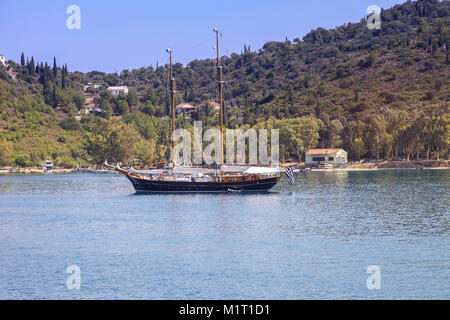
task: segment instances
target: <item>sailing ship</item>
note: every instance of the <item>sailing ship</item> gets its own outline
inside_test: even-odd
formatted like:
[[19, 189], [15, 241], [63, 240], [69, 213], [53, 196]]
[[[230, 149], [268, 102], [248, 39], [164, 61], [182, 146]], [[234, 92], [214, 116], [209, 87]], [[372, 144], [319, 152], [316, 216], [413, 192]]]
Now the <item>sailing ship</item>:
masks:
[[122, 168], [118, 165], [112, 166], [105, 160], [104, 165], [114, 170], [127, 178], [131, 182], [137, 193], [179, 193], [192, 192], [196, 193], [205, 192], [254, 192], [267, 191], [276, 185], [280, 179], [280, 172], [277, 168], [259, 167], [230, 167], [224, 166], [223, 129], [223, 93], [222, 68], [220, 64], [219, 49], [219, 32], [217, 28], [212, 29], [216, 34], [217, 66], [217, 81], [219, 89], [220, 107], [219, 114], [221, 138], [220, 144], [221, 162], [221, 166], [217, 169], [186, 167], [176, 167], [174, 131], [175, 133], [175, 80], [172, 75], [172, 49], [166, 49], [170, 56], [169, 71], [169, 88], [171, 99], [172, 131], [172, 167], [160, 170], [143, 170], [137, 171], [131, 167], [127, 169]]

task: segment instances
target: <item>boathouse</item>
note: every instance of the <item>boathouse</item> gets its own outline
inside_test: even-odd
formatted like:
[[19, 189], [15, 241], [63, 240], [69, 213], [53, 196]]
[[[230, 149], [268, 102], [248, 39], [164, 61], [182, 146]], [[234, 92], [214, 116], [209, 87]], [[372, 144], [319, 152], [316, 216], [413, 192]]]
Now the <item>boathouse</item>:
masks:
[[344, 149], [340, 148], [333, 148], [329, 149], [311, 149], [306, 153], [305, 158], [305, 165], [321, 165], [325, 164], [336, 165], [343, 165], [347, 164], [347, 153]]

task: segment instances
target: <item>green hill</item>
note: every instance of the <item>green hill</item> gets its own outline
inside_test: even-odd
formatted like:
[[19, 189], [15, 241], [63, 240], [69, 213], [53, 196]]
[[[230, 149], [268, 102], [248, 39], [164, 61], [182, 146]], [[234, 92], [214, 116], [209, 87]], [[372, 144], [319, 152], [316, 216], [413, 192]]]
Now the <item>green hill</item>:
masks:
[[[283, 146], [282, 158], [299, 157], [310, 147], [344, 147], [352, 160], [364, 157], [403, 158], [449, 157], [450, 128], [449, 123], [449, 19], [450, 5], [449, 1], [423, 0], [398, 5], [381, 13], [382, 26], [380, 30], [369, 30], [364, 19], [357, 23], [349, 23], [331, 30], [319, 28], [310, 32], [302, 39], [297, 38], [292, 41], [268, 42], [255, 53], [245, 46], [241, 54], [234, 53], [222, 59], [225, 81], [225, 120], [227, 127], [279, 127]], [[23, 58], [20, 64], [9, 60], [8, 71], [3, 67], [0, 71], [0, 165], [30, 166], [39, 163], [44, 157], [51, 157], [58, 163], [70, 166], [77, 162], [97, 163], [106, 157], [119, 162], [138, 157], [148, 164], [168, 160], [169, 128], [167, 94], [167, 65], [123, 71], [119, 74], [68, 72], [67, 67], [50, 66]], [[173, 65], [177, 86], [176, 104], [185, 101], [196, 105], [205, 104], [216, 99], [215, 60], [193, 60], [185, 67], [180, 64]], [[100, 88], [86, 90], [89, 94], [94, 95], [96, 104], [105, 110], [102, 114], [83, 116], [80, 122], [74, 117], [84, 104], [83, 87], [89, 82], [101, 84]], [[195, 114], [193, 119], [204, 120], [207, 126], [217, 125], [217, 118], [211, 108], [207, 107]], [[128, 95], [113, 97], [105, 88], [124, 84], [130, 88]], [[191, 127], [193, 122], [180, 115], [176, 125]]]

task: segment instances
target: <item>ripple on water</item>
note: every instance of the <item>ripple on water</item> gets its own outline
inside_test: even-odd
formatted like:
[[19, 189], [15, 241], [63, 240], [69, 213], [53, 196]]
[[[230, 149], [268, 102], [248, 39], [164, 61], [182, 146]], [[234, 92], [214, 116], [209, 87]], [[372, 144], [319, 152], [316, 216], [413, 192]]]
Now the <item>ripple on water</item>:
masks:
[[[68, 174], [64, 175], [0, 176], [0, 298], [54, 298], [58, 299], [85, 298], [223, 299], [376, 298], [450, 298], [448, 283], [450, 277], [449, 218], [449, 195], [450, 174], [447, 170], [320, 173], [296, 174], [296, 185], [289, 187], [284, 179], [268, 194], [217, 194], [135, 195], [132, 186], [125, 178], [115, 175]], [[75, 292], [65, 288], [65, 268], [72, 264], [78, 264], [82, 271], [82, 290]], [[366, 288], [366, 267], [373, 264], [379, 265], [382, 271], [382, 290], [370, 291]]]

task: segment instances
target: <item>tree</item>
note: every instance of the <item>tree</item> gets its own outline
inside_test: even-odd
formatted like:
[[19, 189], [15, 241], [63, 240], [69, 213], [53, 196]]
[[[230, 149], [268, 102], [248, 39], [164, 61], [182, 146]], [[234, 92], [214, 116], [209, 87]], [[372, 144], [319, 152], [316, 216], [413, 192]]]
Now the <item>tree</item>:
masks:
[[57, 70], [56, 57], [54, 57], [53, 66], [53, 78], [55, 81], [56, 83], [57, 77]]
[[66, 86], [66, 72], [67, 74], [66, 67], [64, 66], [62, 67], [61, 82], [61, 87], [63, 90]]
[[105, 101], [112, 102], [114, 101], [114, 97], [111, 92], [112, 91], [106, 90], [105, 90], [100, 93], [100, 104], [104, 105]]
[[427, 122], [425, 140], [427, 145], [431, 151], [435, 152], [437, 158], [439, 161], [441, 152], [449, 152], [448, 148], [450, 143], [450, 121], [448, 115], [440, 115], [432, 116]]
[[0, 139], [0, 166], [6, 166], [11, 164], [12, 160], [12, 144], [6, 140]]
[[372, 116], [369, 123], [368, 130], [367, 140], [369, 148], [372, 154], [372, 155], [376, 156], [377, 162], [380, 158], [380, 154], [383, 150], [387, 151], [391, 149], [393, 141], [392, 136], [386, 132], [386, 122], [383, 116], [379, 115], [380, 116]]
[[138, 98], [136, 90], [134, 88], [130, 88], [128, 92], [127, 100], [128, 104], [131, 108], [137, 104], [138, 100]]
[[142, 96], [142, 101], [145, 102], [146, 102], [150, 101], [153, 105], [157, 105], [159, 101], [158, 97], [156, 94], [155, 90], [151, 86], [146, 88]]
[[85, 102], [85, 98], [84, 94], [80, 91], [76, 91], [72, 98], [72, 100], [78, 110], [80, 110], [83, 106]]
[[310, 116], [298, 118], [277, 120], [276, 126], [280, 131], [280, 142], [283, 162], [286, 154], [296, 154], [299, 162], [300, 162], [303, 153], [316, 146], [319, 138], [319, 126], [316, 119]]
[[448, 65], [450, 63], [449, 58], [449, 43], [447, 38], [445, 46], [446, 48], [446, 64]]
[[109, 126], [107, 136], [107, 152], [111, 159], [115, 161], [125, 162], [130, 159], [133, 155], [137, 138], [139, 135], [134, 128], [122, 123], [118, 122], [117, 123], [113, 123]]
[[108, 119], [112, 116], [113, 111], [111, 105], [111, 103], [107, 100], [105, 100], [101, 106], [102, 106], [104, 113], [103, 113], [105, 118]]
[[35, 66], [34, 57], [32, 56], [31, 60], [28, 66], [29, 70], [29, 74], [31, 75], [34, 74], [35, 70]]
[[117, 104], [117, 110], [119, 114], [123, 115], [127, 115], [129, 112], [129, 106], [126, 100], [119, 100]]
[[341, 138], [341, 134], [343, 129], [343, 125], [342, 124], [339, 120], [335, 119], [330, 122], [328, 132], [329, 136], [329, 140], [328, 141], [329, 147], [336, 147], [341, 146], [342, 142]]
[[110, 121], [103, 120], [95, 130], [93, 133], [89, 134], [86, 140], [85, 147], [94, 162], [98, 164], [102, 163], [106, 159], [112, 162], [126, 162], [133, 157], [137, 142], [139, 139], [139, 134], [135, 128], [124, 123], [118, 119], [114, 119]]
[[20, 59], [21, 63], [21, 66], [24, 66], [25, 64], [25, 59], [23, 51], [21, 55], [21, 61]]
[[355, 138], [352, 142], [352, 152], [354, 159], [359, 160], [361, 159], [361, 157], [365, 152], [365, 146], [363, 141], [362, 138]]
[[385, 118], [387, 122], [387, 132], [392, 136], [393, 140], [392, 152], [395, 159], [402, 151], [402, 141], [400, 141], [400, 134], [403, 128], [407, 123], [408, 114], [405, 110], [398, 111], [390, 109], [385, 114]]
[[154, 161], [156, 157], [156, 144], [154, 140], [149, 141], [144, 139], [140, 139], [136, 144], [135, 150], [135, 154], [136, 158], [141, 159], [143, 163], [147, 165], [151, 165]]
[[401, 128], [398, 137], [399, 144], [401, 145], [401, 149], [403, 153], [406, 158], [406, 161], [409, 161], [412, 155], [417, 144], [420, 141], [418, 131], [417, 123], [416, 119], [409, 119]]
[[53, 84], [52, 100], [53, 107], [56, 108], [58, 105], [57, 95], [56, 86], [57, 85]]
[[155, 115], [156, 113], [156, 109], [150, 100], [148, 100], [144, 106], [142, 108], [142, 112], [143, 112], [148, 115]]
[[72, 116], [71, 116], [67, 118], [60, 123], [61, 128], [62, 128], [65, 130], [75, 131], [80, 129], [80, 124], [78, 120], [77, 120]]
[[365, 131], [365, 125], [362, 121], [358, 120], [356, 121], [350, 121], [346, 128], [346, 141], [348, 141], [347, 145], [347, 149], [349, 152], [349, 157], [353, 159], [359, 160], [365, 153], [364, 141], [363, 139]]

